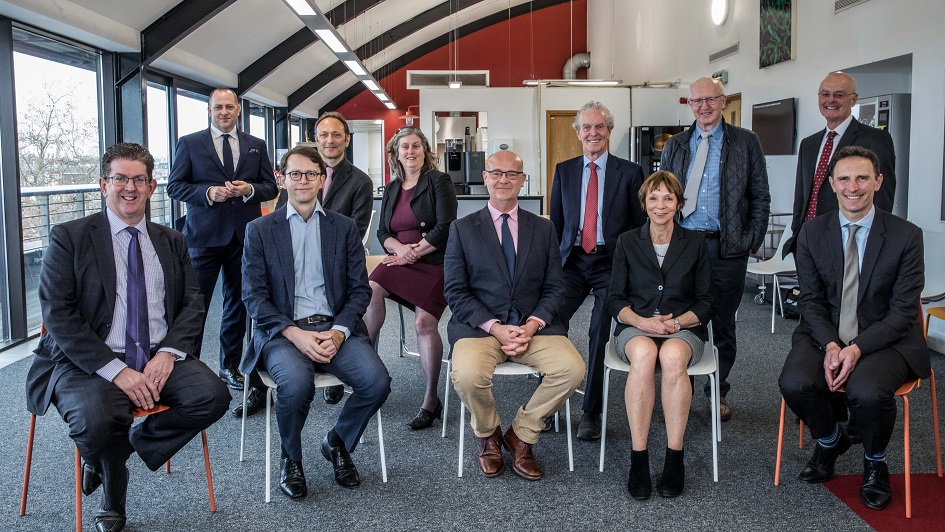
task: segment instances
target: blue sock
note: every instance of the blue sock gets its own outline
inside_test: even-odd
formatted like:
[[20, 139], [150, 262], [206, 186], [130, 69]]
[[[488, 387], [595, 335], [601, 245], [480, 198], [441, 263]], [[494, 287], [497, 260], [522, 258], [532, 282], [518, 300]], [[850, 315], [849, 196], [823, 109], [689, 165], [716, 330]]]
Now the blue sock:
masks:
[[875, 453], [871, 455], [868, 453], [864, 453], [865, 459], [873, 461], [880, 461], [885, 462], [886, 460], [887, 454], [886, 450], [882, 450], [881, 452]]
[[840, 432], [839, 425], [835, 425], [835, 426], [831, 435], [827, 437], [818, 439], [818, 443], [824, 448], [830, 449], [836, 446], [839, 441]]

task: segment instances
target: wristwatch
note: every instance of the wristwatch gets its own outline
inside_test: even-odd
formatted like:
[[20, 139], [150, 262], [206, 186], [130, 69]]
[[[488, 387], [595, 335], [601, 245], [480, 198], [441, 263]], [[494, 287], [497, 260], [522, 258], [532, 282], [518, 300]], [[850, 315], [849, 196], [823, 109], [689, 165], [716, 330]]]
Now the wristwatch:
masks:
[[679, 319], [674, 318], [673, 321], [676, 331], [679, 331], [681, 328], [680, 324], [678, 320]]

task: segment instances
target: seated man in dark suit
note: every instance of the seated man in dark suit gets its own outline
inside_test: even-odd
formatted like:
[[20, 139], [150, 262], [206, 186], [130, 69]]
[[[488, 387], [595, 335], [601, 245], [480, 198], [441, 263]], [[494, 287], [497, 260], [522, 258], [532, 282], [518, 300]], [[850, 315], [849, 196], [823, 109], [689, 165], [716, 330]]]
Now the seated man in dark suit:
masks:
[[[571, 343], [557, 314], [565, 295], [556, 235], [552, 223], [518, 207], [517, 197], [525, 178], [522, 159], [510, 151], [500, 151], [488, 159], [483, 174], [490, 196], [487, 207], [454, 222], [451, 227], [445, 258], [445, 295], [453, 315], [448, 326], [449, 341], [453, 345], [451, 378], [460, 398], [470, 408], [472, 429], [481, 440], [479, 466], [486, 477], [494, 477], [504, 470], [502, 445], [513, 455], [513, 471], [528, 480], [539, 480], [542, 471], [530, 448], [536, 443], [547, 418], [565, 403], [584, 378], [585, 365], [580, 355]], [[508, 360], [527, 365], [545, 376], [528, 403], [520, 409], [504, 436], [492, 392], [492, 378], [497, 365]]]
[[[132, 452], [136, 452], [151, 470], [156, 470], [191, 439], [223, 415], [231, 398], [225, 384], [204, 364], [191, 355], [203, 322], [204, 306], [183, 235], [146, 219], [146, 204], [158, 185], [152, 178], [154, 159], [140, 144], [122, 143], [109, 147], [103, 156], [100, 183], [106, 206], [105, 212], [53, 226], [38, 289], [46, 332], [42, 338], [27, 378], [28, 409], [41, 416], [52, 402], [70, 427], [70, 434], [84, 460], [82, 490], [87, 496], [103, 484], [102, 506], [95, 518], [96, 531], [116, 531], [124, 529], [128, 471], [125, 464]], [[159, 402], [171, 409], [152, 415], [132, 428], [132, 406], [149, 410]]]
[[315, 371], [333, 374], [354, 390], [346, 401], [334, 428], [326, 435], [321, 445], [323, 457], [333, 464], [336, 482], [347, 489], [360, 485], [360, 476], [350, 457], [369, 421], [385, 401], [390, 391], [390, 376], [369, 341], [362, 317], [373, 293], [368, 285], [364, 251], [354, 222], [349, 218], [322, 208], [317, 198], [325, 177], [323, 161], [315, 148], [300, 146], [288, 151], [282, 160], [283, 181], [289, 200], [285, 206], [248, 224], [243, 258], [243, 299], [255, 324], [252, 343], [240, 365], [242, 373], [250, 373], [258, 364], [269, 373], [277, 385], [277, 416], [282, 444], [281, 489], [289, 498], [298, 499], [308, 495], [302, 464], [301, 432], [315, 393], [314, 378]]
[[895, 391], [909, 379], [926, 378], [930, 373], [929, 354], [919, 320], [919, 298], [924, 285], [923, 238], [919, 227], [873, 206], [873, 196], [884, 184], [877, 155], [864, 147], [850, 146], [837, 150], [827, 175], [841, 209], [814, 218], [801, 226], [796, 255], [802, 319], [793, 336], [793, 345], [780, 376], [780, 387], [787, 404], [808, 425], [817, 443], [812, 457], [798, 477], [812, 484], [832, 479], [836, 460], [852, 445], [846, 431], [834, 418], [831, 400], [834, 393], [845, 389], [846, 401], [861, 433], [865, 454], [860, 499], [868, 508], [883, 509], [891, 499], [886, 453], [896, 419]]

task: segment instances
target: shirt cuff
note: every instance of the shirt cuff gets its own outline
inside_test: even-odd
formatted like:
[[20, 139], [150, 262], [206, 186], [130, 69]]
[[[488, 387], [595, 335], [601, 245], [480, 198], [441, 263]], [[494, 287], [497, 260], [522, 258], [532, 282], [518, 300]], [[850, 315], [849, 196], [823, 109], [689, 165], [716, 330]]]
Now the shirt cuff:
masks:
[[251, 190], [251, 191], [248, 195], [244, 196], [243, 195], [243, 199], [244, 203], [249, 201], [254, 195], [255, 191], [254, 187], [250, 184]]
[[210, 187], [208, 187], [205, 193], [206, 198], [208, 205], [208, 206], [212, 206], [215, 203], [210, 199], [209, 192], [210, 188], [212, 188], [212, 186]]
[[168, 347], [159, 347], [158, 350], [159, 352], [164, 351], [162, 352], [167, 352], [175, 356], [175, 361], [183, 361], [186, 357], [186, 353], [176, 349]]
[[539, 330], [541, 330], [546, 327], [546, 322], [536, 316], [529, 316], [528, 320], [532, 320], [536, 321], [539, 325]]
[[338, 330], [341, 331], [344, 335], [346, 340], [348, 339], [350, 335], [350, 331], [347, 327], [340, 325], [335, 325], [330, 329], [334, 330]]
[[125, 362], [117, 358], [115, 358], [100, 369], [96, 370], [96, 374], [108, 381], [113, 383], [113, 379], [124, 369], [128, 367]]
[[479, 327], [487, 333], [490, 333], [490, 330], [493, 325], [499, 322], [499, 320], [497, 319], [492, 319], [485, 322], [479, 326]]

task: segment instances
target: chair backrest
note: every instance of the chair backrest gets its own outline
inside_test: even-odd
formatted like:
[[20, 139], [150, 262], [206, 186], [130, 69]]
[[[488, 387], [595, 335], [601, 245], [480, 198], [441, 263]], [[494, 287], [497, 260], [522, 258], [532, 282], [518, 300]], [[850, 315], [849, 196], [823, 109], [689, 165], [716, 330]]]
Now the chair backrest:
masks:
[[365, 249], [365, 253], [369, 253], [368, 244], [369, 237], [371, 233], [371, 229], [376, 212], [376, 210], [372, 210], [367, 229], [365, 233], [362, 238], [362, 245]]
[[777, 247], [775, 252], [773, 256], [775, 258], [781, 258], [785, 244], [790, 240], [793, 234], [792, 231], [792, 217], [788, 217], [785, 222], [785, 226]]

